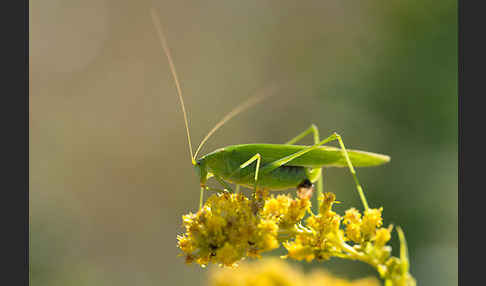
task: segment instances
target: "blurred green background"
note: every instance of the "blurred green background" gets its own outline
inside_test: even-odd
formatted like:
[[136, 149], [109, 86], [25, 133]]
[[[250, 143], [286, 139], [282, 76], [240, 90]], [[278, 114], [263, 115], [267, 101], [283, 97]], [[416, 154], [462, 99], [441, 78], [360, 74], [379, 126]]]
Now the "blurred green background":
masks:
[[[208, 142], [202, 154], [226, 145], [254, 142], [280, 143], [290, 139], [313, 123], [319, 125], [322, 138], [335, 130], [342, 135], [347, 147], [388, 154], [392, 157], [391, 163], [380, 167], [357, 170], [372, 207], [384, 206], [385, 224], [393, 223], [404, 228], [410, 247], [411, 271], [421, 285], [457, 285], [458, 226], [457, 57], [457, 1], [406, 0], [378, 1], [173, 1], [48, 0], [30, 2], [30, 261], [31, 285], [205, 285], [207, 270], [194, 265], [186, 266], [176, 247], [176, 235], [182, 232], [181, 215], [198, 209], [199, 184], [190, 162], [182, 116], [167, 61], [161, 50], [149, 13], [149, 7], [157, 8], [168, 39], [183, 88], [194, 146], [223, 115], [258, 90], [276, 81], [283, 86], [277, 95], [231, 121]], [[342, 204], [336, 208], [338, 212], [360, 204], [351, 178], [345, 169], [325, 170], [325, 189], [336, 193]], [[305, 264], [307, 268], [325, 267], [337, 274], [352, 278], [377, 274], [367, 265], [335, 259], [321, 264]], [[396, 256], [398, 243], [396, 235], [392, 240]]]

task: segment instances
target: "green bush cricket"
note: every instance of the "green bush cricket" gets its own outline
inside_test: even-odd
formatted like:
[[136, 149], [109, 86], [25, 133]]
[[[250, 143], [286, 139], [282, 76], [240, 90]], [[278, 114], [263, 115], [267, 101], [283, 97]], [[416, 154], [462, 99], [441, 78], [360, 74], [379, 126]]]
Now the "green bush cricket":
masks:
[[[156, 12], [152, 9], [151, 14], [161, 45], [168, 60], [171, 72], [174, 79], [184, 118], [191, 160], [200, 178], [200, 207], [202, 206], [204, 190], [217, 190], [207, 186], [206, 183], [209, 178], [213, 177], [223, 186], [225, 191], [232, 191], [230, 183], [235, 184], [237, 188], [243, 186], [256, 189], [279, 190], [308, 185], [310, 183], [317, 183], [317, 190], [318, 200], [322, 195], [322, 167], [348, 167], [353, 177], [359, 194], [365, 209], [369, 209], [361, 186], [358, 180], [354, 166], [359, 167], [375, 166], [390, 162], [390, 157], [385, 155], [357, 150], [346, 149], [340, 135], [336, 133], [320, 141], [318, 128], [313, 124], [306, 130], [284, 144], [248, 144], [228, 146], [214, 151], [197, 159], [198, 154], [202, 147], [213, 133], [233, 117], [253, 106], [270, 95], [252, 97], [226, 115], [206, 136], [201, 142], [195, 153], [193, 153], [187, 117], [180, 85], [174, 64]], [[310, 133], [314, 138], [314, 145], [308, 146], [295, 144]], [[340, 148], [322, 145], [336, 140], [339, 144]], [[276, 90], [272, 89], [270, 94]]]

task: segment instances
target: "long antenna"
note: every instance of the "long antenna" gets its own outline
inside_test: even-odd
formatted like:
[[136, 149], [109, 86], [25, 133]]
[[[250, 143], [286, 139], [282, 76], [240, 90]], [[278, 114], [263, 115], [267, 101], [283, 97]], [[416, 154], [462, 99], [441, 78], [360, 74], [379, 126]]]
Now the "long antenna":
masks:
[[193, 156], [190, 134], [188, 124], [187, 114], [185, 108], [180, 85], [174, 64], [168, 46], [166, 38], [163, 32], [161, 27], [160, 20], [154, 8], [151, 8], [151, 14], [154, 26], [156, 28], [161, 45], [168, 59], [170, 67], [171, 72], [173, 76], [177, 90], [183, 113], [184, 117], [185, 124], [188, 142], [190, 153], [192, 164], [194, 165], [196, 164], [195, 160], [195, 156]]
[[257, 94], [253, 96], [243, 103], [236, 107], [222, 118], [209, 132], [204, 138], [199, 145], [194, 156], [195, 159], [202, 147], [211, 136], [221, 127], [231, 119], [237, 115], [258, 103], [263, 100], [275, 94], [277, 87], [275, 84], [273, 84], [261, 90]]

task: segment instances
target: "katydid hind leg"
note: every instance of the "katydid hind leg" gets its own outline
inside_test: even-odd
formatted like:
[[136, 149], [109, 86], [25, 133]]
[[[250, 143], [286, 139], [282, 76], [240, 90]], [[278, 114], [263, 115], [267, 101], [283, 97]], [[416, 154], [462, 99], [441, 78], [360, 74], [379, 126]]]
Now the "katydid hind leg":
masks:
[[363, 190], [356, 175], [356, 172], [352, 164], [347, 151], [340, 135], [334, 132], [332, 135], [324, 139], [318, 143], [312, 146], [303, 149], [295, 153], [265, 165], [260, 171], [262, 175], [267, 174], [276, 169], [288, 163], [294, 159], [299, 157], [325, 144], [336, 140], [338, 141], [342, 151], [347, 163], [349, 169], [352, 175], [356, 185], [356, 188], [361, 199], [365, 210], [367, 210], [368, 206]]
[[291, 145], [292, 145], [301, 140], [306, 136], [310, 134], [313, 134], [314, 142], [314, 144], [318, 144], [320, 142], [319, 138], [319, 134], [318, 127], [314, 124], [312, 124], [309, 128], [302, 132], [298, 135], [293, 138], [284, 144]]
[[357, 177], [356, 172], [353, 166], [349, 157], [349, 155], [346, 149], [343, 141], [340, 135], [336, 133], [334, 133], [337, 139], [345, 157], [348, 167], [353, 178], [355, 182], [356, 188], [361, 199], [365, 210], [369, 209], [368, 208], [368, 204], [362, 187]]
[[317, 148], [326, 143], [333, 141], [337, 139], [336, 134], [334, 134], [329, 137], [311, 146], [309, 146], [295, 153], [289, 155], [277, 160], [267, 164], [260, 170], [261, 174], [267, 174], [280, 167], [301, 156]]

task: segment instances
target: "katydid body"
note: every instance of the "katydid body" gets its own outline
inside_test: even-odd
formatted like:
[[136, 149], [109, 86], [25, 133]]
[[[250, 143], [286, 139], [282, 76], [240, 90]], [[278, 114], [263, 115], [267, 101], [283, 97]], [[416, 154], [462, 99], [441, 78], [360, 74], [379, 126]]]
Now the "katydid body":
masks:
[[[200, 172], [202, 185], [205, 185], [206, 177], [216, 176], [229, 183], [241, 185], [252, 188], [255, 184], [256, 163], [244, 168], [239, 167], [256, 154], [260, 154], [261, 158], [260, 167], [262, 171], [268, 164], [301, 151], [312, 146], [276, 144], [244, 144], [225, 147], [217, 150], [202, 157], [197, 161], [197, 165]], [[319, 179], [319, 170], [323, 167], [347, 167], [346, 159], [341, 149], [327, 146], [321, 146], [298, 157], [266, 174], [258, 176], [257, 187], [273, 190], [277, 190], [293, 188], [306, 179], [315, 182]], [[374, 166], [382, 164], [389, 161], [389, 157], [384, 155], [367, 152], [347, 149], [352, 166], [359, 167]]]

